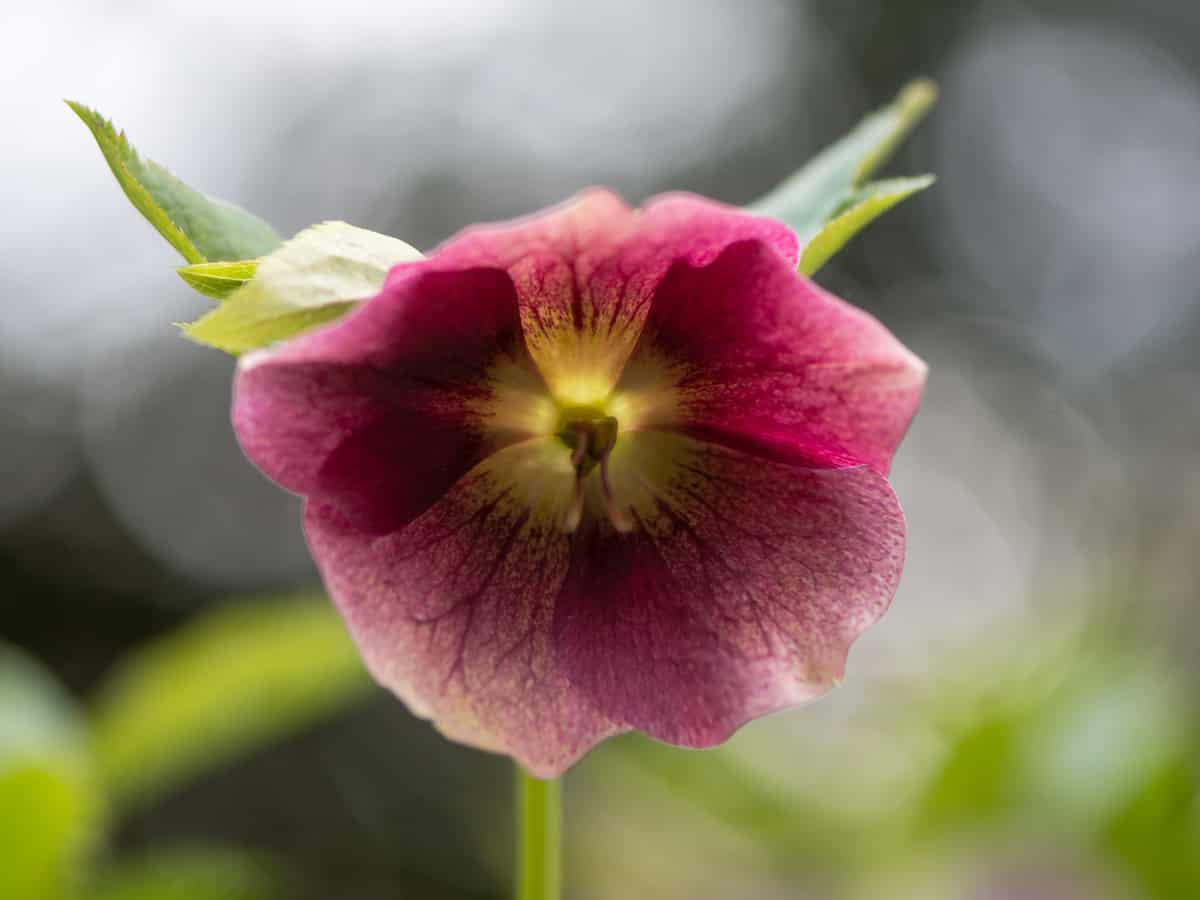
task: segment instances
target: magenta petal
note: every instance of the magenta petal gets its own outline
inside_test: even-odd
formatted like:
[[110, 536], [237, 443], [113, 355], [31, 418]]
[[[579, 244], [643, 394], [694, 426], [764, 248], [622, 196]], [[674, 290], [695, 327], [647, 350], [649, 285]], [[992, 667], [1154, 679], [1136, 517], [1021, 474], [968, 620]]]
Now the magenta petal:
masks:
[[775, 252], [793, 269], [797, 268], [800, 250], [797, 236], [791, 228], [777, 220], [752, 214], [740, 209], [699, 196], [682, 192], [657, 195], [641, 208], [636, 237], [630, 241], [630, 248], [643, 247], [669, 251], [673, 259], [694, 266], [705, 266], [732, 244], [750, 240], [758, 241]]
[[510, 269], [531, 258], [559, 260], [586, 275], [589, 262], [604, 258], [629, 231], [635, 218], [634, 212], [615, 194], [603, 188], [593, 188], [581, 192], [565, 202], [533, 214], [509, 221], [476, 225], [465, 229], [436, 248], [430, 257], [459, 266]]
[[349, 626], [374, 677], [449, 737], [480, 748], [508, 753], [538, 777], [556, 777], [596, 743], [621, 729], [566, 679], [552, 644], [554, 601], [567, 568], [568, 544], [560, 523], [574, 480], [561, 446], [551, 441], [528, 441], [495, 453], [452, 488], [444, 498], [398, 533], [376, 537], [354, 529], [331, 507], [309, 503], [305, 531], [327, 587]]
[[578, 404], [597, 402], [611, 391], [639, 337], [655, 290], [672, 265], [681, 261], [696, 266], [707, 265], [732, 243], [754, 239], [775, 252], [794, 269], [799, 251], [796, 235], [784, 224], [693, 195], [671, 194], [654, 198], [635, 214], [614, 193], [594, 188], [557, 207], [523, 219], [469, 228], [440, 246], [433, 256], [443, 265], [499, 267], [507, 271], [517, 288], [523, 333], [528, 350], [558, 400]]
[[805, 470], [669, 433], [646, 433], [626, 437], [631, 444], [616, 487], [617, 496], [638, 496], [637, 483], [650, 486], [632, 507], [639, 527], [630, 534], [618, 534], [597, 519], [577, 535], [554, 621], [558, 657], [571, 679], [604, 714], [670, 743], [701, 748], [719, 743], [748, 720], [821, 694], [841, 677], [850, 642], [886, 610], [899, 580], [904, 552], [904, 519], [887, 481], [869, 468]]
[[659, 285], [641, 342], [629, 367], [634, 372], [641, 357], [665, 360], [674, 380], [675, 404], [668, 419], [645, 424], [676, 427], [704, 439], [810, 465], [844, 466], [864, 463], [885, 475], [892, 456], [918, 407], [927, 367], [872, 316], [839, 300], [796, 272], [760, 242], [734, 244], [708, 266], [677, 265]]
[[391, 279], [380, 294], [334, 325], [299, 337], [279, 348], [250, 354], [238, 366], [233, 415], [235, 429], [246, 455], [272, 479], [320, 504], [334, 507], [360, 530], [379, 533], [396, 529], [426, 509], [494, 448], [527, 435], [490, 433], [483, 420], [495, 390], [487, 373], [498, 361], [523, 359], [514, 287], [504, 272], [489, 270], [437, 271], [432, 263], [415, 263]]

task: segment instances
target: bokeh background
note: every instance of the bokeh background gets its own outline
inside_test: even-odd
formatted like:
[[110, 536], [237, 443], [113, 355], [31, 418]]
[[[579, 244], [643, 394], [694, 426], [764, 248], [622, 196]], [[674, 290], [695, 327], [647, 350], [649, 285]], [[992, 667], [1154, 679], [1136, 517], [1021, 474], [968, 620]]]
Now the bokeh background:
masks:
[[606, 744], [568, 777], [568, 897], [1150, 900], [1200, 897], [1200, 28], [1195, 1], [813, 0], [559, 0], [84, 2], [41, 0], [0, 14], [0, 628], [0, 897], [177, 900], [505, 897], [511, 869], [510, 776], [505, 761], [450, 745], [365, 681], [320, 600], [300, 534], [297, 502], [270, 486], [241, 458], [228, 428], [229, 358], [183, 341], [171, 326], [208, 306], [174, 275], [175, 254], [128, 205], [63, 96], [95, 105], [189, 183], [258, 212], [284, 234], [335, 217], [428, 247], [468, 222], [518, 215], [599, 182], [637, 201], [663, 189], [686, 188], [732, 203], [750, 203], [917, 74], [939, 81], [942, 101], [888, 171], [939, 174], [939, 184], [881, 219], [819, 275], [825, 285], [876, 314], [932, 365], [927, 401], [894, 467], [910, 526], [909, 563], [892, 611], [855, 646], [845, 684], [821, 702], [751, 724], [720, 751], [687, 754], [626, 737]]

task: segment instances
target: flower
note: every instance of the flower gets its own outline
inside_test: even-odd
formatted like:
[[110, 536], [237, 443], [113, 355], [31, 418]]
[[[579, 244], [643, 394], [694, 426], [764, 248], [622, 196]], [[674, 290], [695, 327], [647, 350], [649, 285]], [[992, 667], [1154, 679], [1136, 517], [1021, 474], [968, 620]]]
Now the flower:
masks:
[[677, 746], [706, 747], [722, 742], [748, 720], [819, 695], [841, 678], [850, 643], [887, 608], [899, 580], [904, 550], [904, 518], [886, 477], [890, 460], [916, 409], [927, 369], [875, 319], [830, 295], [797, 273], [798, 239], [785, 225], [688, 194], [661, 195], [636, 212], [608, 191], [592, 190], [559, 207], [512, 223], [469, 228], [424, 259], [392, 267], [380, 293], [331, 325], [241, 358], [232, 415], [243, 450], [271, 479], [306, 498], [305, 529], [318, 568], [375, 678], [455, 741], [509, 754], [536, 776], [556, 777], [604, 737], [634, 728]]

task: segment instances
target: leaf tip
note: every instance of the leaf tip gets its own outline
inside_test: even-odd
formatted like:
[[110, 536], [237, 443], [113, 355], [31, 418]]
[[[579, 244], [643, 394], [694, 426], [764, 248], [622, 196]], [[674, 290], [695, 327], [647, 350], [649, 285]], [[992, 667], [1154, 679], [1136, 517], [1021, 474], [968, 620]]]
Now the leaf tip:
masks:
[[905, 85], [897, 95], [896, 104], [905, 120], [914, 123], [924, 116], [937, 101], [939, 94], [937, 83], [930, 78], [918, 78]]

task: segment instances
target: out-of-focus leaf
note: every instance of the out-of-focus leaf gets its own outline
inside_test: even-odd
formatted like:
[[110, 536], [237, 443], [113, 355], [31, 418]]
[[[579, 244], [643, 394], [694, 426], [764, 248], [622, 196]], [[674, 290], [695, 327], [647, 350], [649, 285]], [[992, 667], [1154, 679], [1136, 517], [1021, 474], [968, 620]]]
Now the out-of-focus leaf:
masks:
[[84, 867], [99, 835], [101, 808], [90, 769], [86, 737], [74, 704], [51, 675], [33, 660], [6, 645], [0, 643], [0, 896], [8, 900], [54, 900], [74, 896]]
[[1023, 766], [1031, 782], [1030, 794], [1071, 825], [1090, 831], [1106, 822], [1171, 760], [1183, 753], [1190, 723], [1185, 715], [1188, 706], [1178, 684], [1151, 655], [1109, 651], [1077, 664], [1068, 682], [1059, 689], [1023, 735]]
[[921, 835], [931, 835], [941, 831], [951, 831], [1001, 818], [1020, 804], [1022, 783], [1019, 765], [1019, 734], [1022, 720], [1004, 714], [993, 717], [986, 717], [964, 732], [953, 737], [943, 762], [921, 798], [917, 812], [917, 824]]
[[259, 263], [254, 277], [218, 307], [183, 329], [190, 339], [236, 354], [286, 339], [345, 314], [356, 302], [372, 297], [382, 285], [389, 269], [397, 263], [421, 259], [421, 253], [402, 241], [341, 222], [327, 222], [306, 229]]
[[268, 224], [245, 210], [207, 196], [191, 188], [160, 165], [139, 155], [123, 133], [96, 111], [76, 102], [68, 101], [70, 107], [90, 130], [115, 177], [131, 203], [188, 262], [193, 264], [213, 260], [240, 260], [264, 255], [279, 246], [279, 238]]
[[889, 158], [908, 133], [916, 126], [936, 100], [936, 87], [930, 81], [920, 80], [907, 85], [892, 104], [869, 115], [849, 133], [819, 154], [800, 170], [750, 207], [751, 211], [783, 220], [802, 236], [813, 233], [841, 206], [850, 190], [863, 184], [872, 173]]
[[10, 645], [0, 643], [0, 766], [4, 766], [9, 758], [36, 755], [60, 756], [80, 760], [86, 757], [85, 731], [74, 702], [53, 676], [34, 660]]
[[826, 865], [855, 849], [850, 839], [849, 823], [836, 818], [828, 808], [818, 808], [795, 799], [781, 797], [730, 754], [720, 749], [702, 753], [662, 745], [636, 735], [628, 735], [608, 742], [601, 748], [600, 759], [618, 759], [652, 776], [678, 798], [749, 837], [788, 866], [813, 866]]
[[92, 708], [93, 739], [101, 775], [119, 805], [143, 801], [190, 777], [311, 724], [362, 695], [369, 682], [356, 651], [333, 608], [320, 598], [309, 596], [229, 604], [140, 649], [119, 664], [100, 691]]
[[1117, 859], [1140, 885], [1144, 896], [1153, 900], [1193, 900], [1200, 885], [1200, 753], [1200, 741], [1195, 741], [1188, 750], [1169, 760], [1152, 775], [1141, 788], [1107, 824], [1100, 844], [1110, 857]]
[[84, 865], [96, 838], [95, 809], [87, 790], [76, 775], [49, 761], [29, 758], [23, 764], [13, 760], [0, 771], [0, 896], [8, 900], [59, 900], [77, 895]]
[[226, 850], [200, 849], [178, 849], [151, 853], [112, 866], [102, 874], [90, 900], [277, 900], [288, 896], [287, 881], [276, 863], [261, 856]]
[[874, 220], [900, 202], [934, 183], [934, 176], [927, 176], [888, 179], [874, 182], [852, 190], [830, 218], [809, 239], [801, 235], [802, 250], [799, 267], [802, 274], [811, 275], [817, 271], [853, 237]]
[[258, 266], [258, 260], [244, 260], [232, 262], [214, 262], [200, 263], [179, 268], [177, 272], [186, 283], [197, 291], [215, 300], [224, 300], [254, 277]]
[[916, 820], [921, 836], [957, 836], [974, 827], [1045, 828], [1083, 844], [1091, 843], [1169, 762], [1187, 754], [1186, 743], [1195, 718], [1175, 678], [1149, 652], [1134, 653], [1108, 638], [1093, 634], [1088, 642], [1045, 667], [1043, 677], [1031, 677], [1020, 663], [1011, 671], [993, 669], [971, 705], [969, 693], [947, 697], [949, 707], [967, 711], [958, 725], [944, 730], [945, 750], [941, 764], [922, 793]]

